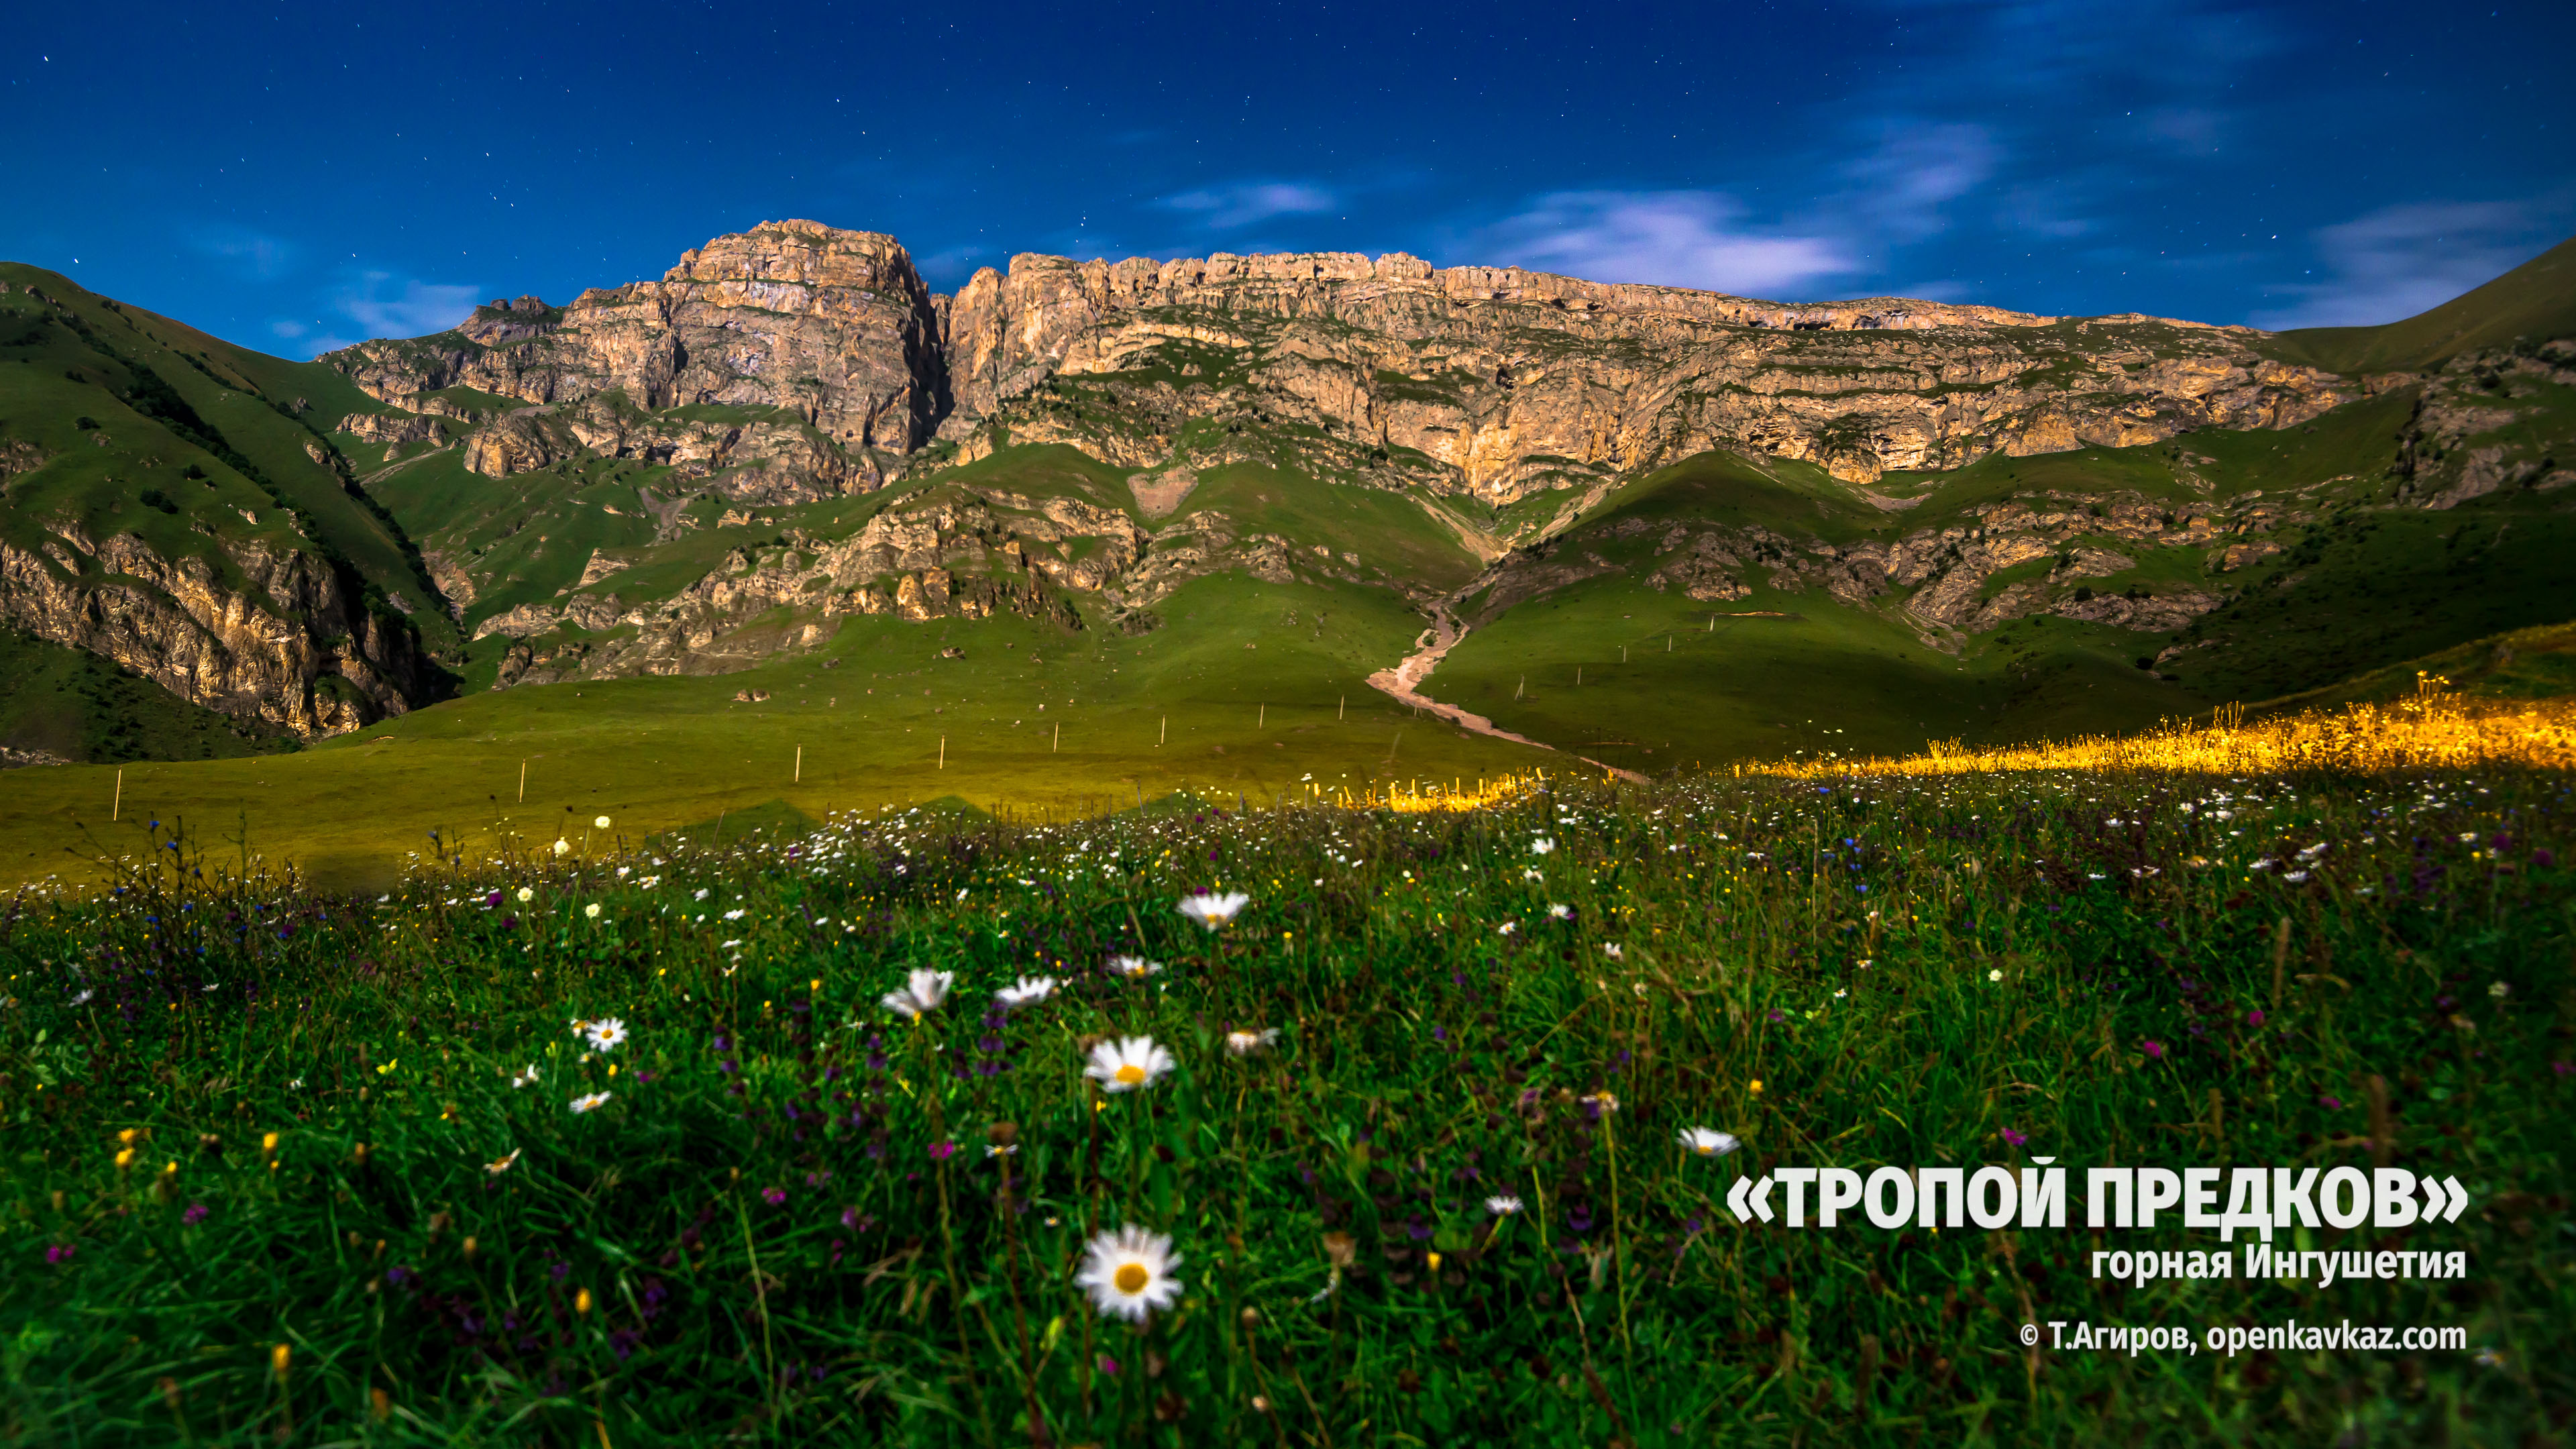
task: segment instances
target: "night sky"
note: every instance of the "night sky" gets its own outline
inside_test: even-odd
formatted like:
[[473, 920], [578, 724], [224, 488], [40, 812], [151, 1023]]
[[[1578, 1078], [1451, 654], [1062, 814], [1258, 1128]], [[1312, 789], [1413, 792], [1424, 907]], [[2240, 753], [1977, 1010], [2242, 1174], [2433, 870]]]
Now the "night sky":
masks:
[[519, 4], [24, 6], [0, 23], [0, 256], [60, 269], [85, 285], [266, 350], [301, 356], [368, 336], [432, 332], [489, 296], [545, 296], [660, 275], [686, 247], [765, 219], [802, 217], [898, 235], [939, 290], [1023, 250], [1117, 259], [1294, 250], [1388, 251], [1799, 300], [1899, 294], [2061, 313], [2139, 312], [2274, 327], [2390, 321], [2451, 297], [2576, 232], [2576, 3], [2207, 5], [2149, 0], [1802, 5], [1197, 3], [1183, 6]]

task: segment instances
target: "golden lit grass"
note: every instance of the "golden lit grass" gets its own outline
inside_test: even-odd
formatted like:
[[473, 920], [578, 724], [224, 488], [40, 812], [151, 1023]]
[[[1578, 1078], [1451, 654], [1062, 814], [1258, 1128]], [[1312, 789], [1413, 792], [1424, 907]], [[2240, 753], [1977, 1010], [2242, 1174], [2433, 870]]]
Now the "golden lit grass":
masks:
[[2472, 768], [2508, 764], [2554, 769], [2576, 767], [2576, 699], [2518, 702], [2473, 699], [2449, 692], [2444, 677], [2420, 674], [2417, 695], [2388, 705], [2360, 703], [2333, 710], [2311, 710], [2247, 722], [2240, 707], [2222, 710], [2206, 725], [2174, 720], [2146, 733], [2122, 737], [2093, 736], [1982, 750], [1940, 743], [1919, 756], [1780, 761], [1740, 767], [1738, 773], [1806, 778], [1852, 775], [1954, 775], [2068, 770], [2202, 772], [2245, 775], [2319, 769], [2359, 771], [2430, 768]]

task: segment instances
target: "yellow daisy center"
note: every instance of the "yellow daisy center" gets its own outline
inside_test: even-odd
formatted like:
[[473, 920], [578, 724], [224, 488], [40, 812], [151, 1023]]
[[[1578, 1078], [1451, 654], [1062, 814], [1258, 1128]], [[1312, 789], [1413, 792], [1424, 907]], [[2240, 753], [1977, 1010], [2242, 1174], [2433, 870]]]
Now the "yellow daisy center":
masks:
[[[1114, 1074], [1118, 1081], [1131, 1086], [1143, 1083], [1147, 1074], [1140, 1066], [1130, 1063], [1121, 1065]], [[1126, 1270], [1122, 1270], [1122, 1282], [1123, 1274]]]
[[1694, 1150], [1702, 1155], [1708, 1155], [1714, 1151], [1713, 1144], [1703, 1144], [1694, 1144]]
[[1114, 1275], [1113, 1284], [1120, 1292], [1131, 1296], [1142, 1292], [1149, 1280], [1148, 1270], [1139, 1263], [1128, 1263], [1120, 1266]]

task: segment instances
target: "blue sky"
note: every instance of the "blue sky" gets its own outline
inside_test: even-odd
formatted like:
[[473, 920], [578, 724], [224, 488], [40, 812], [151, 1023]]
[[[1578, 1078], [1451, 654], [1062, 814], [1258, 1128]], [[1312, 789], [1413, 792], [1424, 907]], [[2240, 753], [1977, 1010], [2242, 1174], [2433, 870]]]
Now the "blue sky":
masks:
[[46, 7], [1, 28], [0, 252], [255, 347], [300, 356], [361, 337], [435, 331], [487, 296], [545, 296], [661, 274], [686, 247], [767, 218], [804, 217], [898, 235], [941, 290], [1022, 250], [1114, 258], [1280, 250], [1409, 251], [1441, 263], [1509, 262], [1606, 280], [1661, 281], [1794, 301], [1898, 293], [2061, 313], [2133, 311], [2276, 327], [2394, 320], [2454, 295], [2576, 231], [2576, 111], [2565, 103], [2576, 6], [2558, 3], [2225, 5], [2177, 0], [1871, 0], [1850, 4], [1131, 4], [1117, 7], [463, 3]]

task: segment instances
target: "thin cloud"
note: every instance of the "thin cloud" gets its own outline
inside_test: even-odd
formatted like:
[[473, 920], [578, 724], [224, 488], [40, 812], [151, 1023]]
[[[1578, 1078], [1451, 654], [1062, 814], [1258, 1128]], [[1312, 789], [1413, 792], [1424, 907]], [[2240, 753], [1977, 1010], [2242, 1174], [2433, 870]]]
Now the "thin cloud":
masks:
[[361, 326], [369, 337], [412, 337], [448, 330], [469, 316], [483, 293], [477, 286], [427, 283], [415, 278], [397, 279], [386, 271], [363, 272], [355, 285], [344, 289], [336, 300], [335, 309]]
[[1156, 203], [1162, 208], [1196, 217], [1203, 226], [1216, 231], [1237, 229], [1282, 216], [1313, 215], [1333, 212], [1342, 204], [1339, 194], [1330, 188], [1309, 182], [1249, 181], [1181, 193]]
[[1841, 167], [1848, 186], [1828, 207], [1894, 242], [1916, 241], [1947, 229], [1946, 206], [1978, 189], [1995, 174], [2002, 157], [2002, 148], [1985, 126], [1965, 123], [1933, 123], [1891, 118], [1878, 124], [1875, 143], [1868, 152]]
[[243, 275], [262, 280], [276, 279], [294, 268], [300, 249], [282, 238], [239, 226], [217, 224], [194, 227], [183, 233], [187, 244], [197, 252], [225, 260]]
[[1656, 283], [1753, 296], [1777, 296], [1822, 279], [1860, 270], [1843, 240], [1834, 236], [1762, 230], [1746, 226], [1741, 204], [1715, 191], [1564, 191], [1538, 197], [1528, 209], [1484, 229], [1461, 248], [1461, 261], [1500, 262], [1607, 282]]
[[2315, 232], [2315, 249], [2320, 265], [2305, 280], [2266, 287], [2266, 296], [2291, 298], [2287, 305], [2256, 312], [2250, 320], [2257, 326], [2275, 331], [2298, 327], [2375, 325], [2403, 319], [2437, 306], [2528, 260], [2538, 249], [2533, 239], [2542, 219], [2529, 204], [2515, 202], [2411, 204], [2384, 208]]

